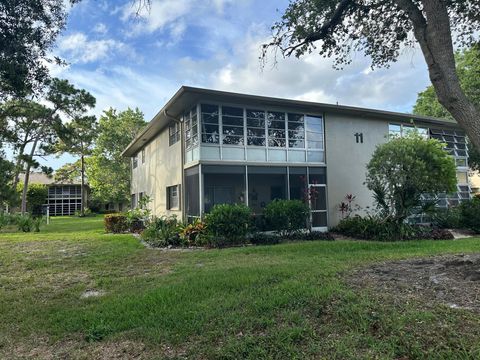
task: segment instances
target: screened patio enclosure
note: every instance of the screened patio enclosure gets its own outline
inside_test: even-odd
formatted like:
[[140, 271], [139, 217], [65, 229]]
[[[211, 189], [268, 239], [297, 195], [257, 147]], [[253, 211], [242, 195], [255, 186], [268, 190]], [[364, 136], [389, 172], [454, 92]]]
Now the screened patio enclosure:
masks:
[[216, 204], [244, 204], [250, 207], [255, 215], [261, 217], [266, 206], [275, 199], [297, 199], [307, 202], [311, 210], [311, 217], [312, 225], [315, 230], [326, 230], [327, 224], [326, 167], [276, 166], [230, 165], [206, 165], [202, 164], [185, 170], [185, 206], [187, 219], [191, 221], [210, 211]]

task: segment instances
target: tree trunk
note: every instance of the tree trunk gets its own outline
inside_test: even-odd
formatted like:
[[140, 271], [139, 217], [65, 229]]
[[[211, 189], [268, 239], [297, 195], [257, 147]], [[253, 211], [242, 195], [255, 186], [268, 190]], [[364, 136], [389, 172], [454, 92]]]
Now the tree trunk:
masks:
[[84, 189], [85, 181], [85, 171], [84, 156], [82, 153], [81, 158], [81, 216], [83, 217], [85, 214], [84, 210], [85, 208], [85, 203], [84, 205], [85, 199]]
[[32, 145], [32, 146], [29, 157], [29, 161], [27, 162], [27, 166], [25, 172], [24, 182], [22, 194], [21, 209], [21, 214], [23, 215], [26, 213], [27, 209], [27, 195], [29, 180], [31, 166], [31, 162], [33, 158], [36, 148], [38, 142], [38, 138], [37, 138]]
[[456, 70], [450, 23], [447, 8], [444, 1], [434, 0], [421, 0], [423, 7], [423, 12], [410, 0], [395, 0], [398, 6], [407, 13], [414, 27], [414, 34], [420, 46], [428, 67], [429, 76], [439, 101], [451, 114], [458, 123], [466, 132], [471, 141], [476, 147], [480, 149], [480, 110], [466, 96], [460, 85]]
[[24, 142], [20, 147], [18, 151], [17, 160], [16, 160], [14, 177], [13, 182], [13, 189], [16, 190], [17, 184], [18, 184], [20, 180], [20, 176], [21, 168], [23, 160], [22, 161], [22, 156], [24, 153], [26, 144]]

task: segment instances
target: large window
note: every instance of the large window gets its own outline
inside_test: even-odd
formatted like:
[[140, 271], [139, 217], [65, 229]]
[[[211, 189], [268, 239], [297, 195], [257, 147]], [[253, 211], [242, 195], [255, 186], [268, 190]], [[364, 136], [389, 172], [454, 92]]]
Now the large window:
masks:
[[307, 162], [324, 162], [324, 135], [323, 118], [316, 116], [305, 116], [306, 135], [307, 145]]
[[176, 121], [174, 122], [172, 122], [169, 126], [169, 146], [171, 146], [176, 143], [180, 140], [180, 123]]
[[426, 138], [428, 137], [428, 128], [413, 126], [415, 125], [393, 124], [389, 124], [389, 136], [392, 137], [396, 137], [394, 136], [400, 137], [405, 136], [413, 132], [417, 132], [418, 133], [422, 136]]
[[304, 117], [302, 114], [298, 114], [288, 113], [288, 144], [289, 148], [305, 148], [305, 136]]
[[202, 169], [203, 176], [204, 198], [205, 212], [209, 212], [214, 205], [219, 204], [230, 204], [245, 203], [245, 166], [213, 166], [203, 166]]
[[266, 146], [265, 125], [265, 111], [261, 110], [256, 110], [246, 109], [247, 123], [247, 145], [252, 146]]
[[191, 109], [191, 111], [185, 115], [185, 147], [187, 150], [197, 146], [198, 142], [198, 122], [197, 115], [196, 106]]
[[171, 186], [167, 187], [167, 205], [166, 203], [167, 210], [177, 210], [180, 208], [180, 204], [179, 197], [180, 199], [179, 190], [179, 185], [174, 185], [176, 186]]
[[281, 112], [267, 112], [267, 117], [268, 139], [268, 147], [286, 147], [285, 121], [285, 113]]
[[201, 107], [202, 136], [202, 142], [209, 144], [219, 144], [219, 107], [216, 105], [202, 104]]
[[223, 144], [232, 145], [244, 145], [244, 132], [243, 109], [241, 108], [222, 106], [222, 134], [223, 132], [222, 142]]

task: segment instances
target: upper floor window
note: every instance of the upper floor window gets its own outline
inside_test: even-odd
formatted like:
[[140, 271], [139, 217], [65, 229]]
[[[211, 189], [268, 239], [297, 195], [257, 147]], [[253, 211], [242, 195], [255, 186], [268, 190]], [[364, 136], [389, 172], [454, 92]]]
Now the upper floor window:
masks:
[[305, 148], [305, 134], [304, 117], [302, 114], [298, 114], [288, 113], [288, 144], [289, 148]]
[[145, 149], [143, 149], [142, 148], [141, 155], [142, 164], [145, 164]]
[[309, 149], [324, 150], [324, 139], [323, 118], [316, 116], [305, 116], [306, 136], [307, 144], [307, 148]]
[[247, 133], [247, 145], [252, 146], [266, 146], [265, 116], [265, 111], [261, 110], [256, 110], [246, 109]]
[[267, 112], [267, 119], [268, 141], [268, 147], [286, 147], [285, 119], [285, 113], [281, 112]]
[[198, 143], [198, 120], [197, 115], [196, 106], [191, 109], [190, 113], [185, 114], [185, 148], [188, 149], [195, 147]]
[[133, 169], [137, 168], [138, 164], [138, 158], [136, 154], [132, 159], [132, 167]]
[[398, 136], [401, 137], [406, 136], [411, 133], [416, 132], [423, 137], [428, 138], [428, 128], [421, 127], [417, 127], [413, 125], [393, 124], [389, 124], [389, 136], [392, 137]]
[[219, 144], [219, 107], [216, 105], [202, 104], [201, 107], [202, 142], [209, 144]]
[[242, 108], [238, 108], [226, 106], [222, 106], [222, 143], [229, 145], [244, 145], [244, 131], [243, 110]]
[[169, 146], [170, 146], [176, 143], [180, 140], [180, 132], [181, 126], [180, 128], [180, 123], [176, 121], [173, 121], [169, 126]]

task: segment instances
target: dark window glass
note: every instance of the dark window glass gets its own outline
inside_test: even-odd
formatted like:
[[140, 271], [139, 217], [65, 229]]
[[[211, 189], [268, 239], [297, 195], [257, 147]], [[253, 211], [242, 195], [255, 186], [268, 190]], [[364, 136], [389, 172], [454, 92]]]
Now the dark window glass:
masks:
[[185, 204], [186, 208], [187, 220], [190, 222], [199, 217], [200, 215], [199, 189], [199, 170], [198, 166], [191, 168], [185, 170]]
[[219, 107], [216, 105], [202, 104], [201, 106], [202, 142], [212, 144], [219, 144]]
[[289, 167], [290, 193], [290, 199], [303, 200], [306, 198], [307, 176], [306, 167]]
[[265, 112], [260, 110], [252, 110], [246, 109], [247, 119], [247, 145], [252, 146], [266, 146], [265, 127]]
[[245, 203], [245, 166], [209, 166], [207, 165], [202, 167], [204, 186], [204, 195], [205, 211], [209, 212], [214, 205], [221, 204], [234, 204]]
[[268, 112], [267, 115], [268, 139], [268, 145], [271, 147], [286, 147], [285, 119], [285, 114], [280, 112]]
[[169, 144], [170, 146], [176, 143], [180, 140], [180, 128], [181, 130], [180, 123], [178, 122], [174, 122], [169, 125]]
[[326, 184], [326, 168], [324, 167], [309, 167], [309, 183], [312, 184]]

